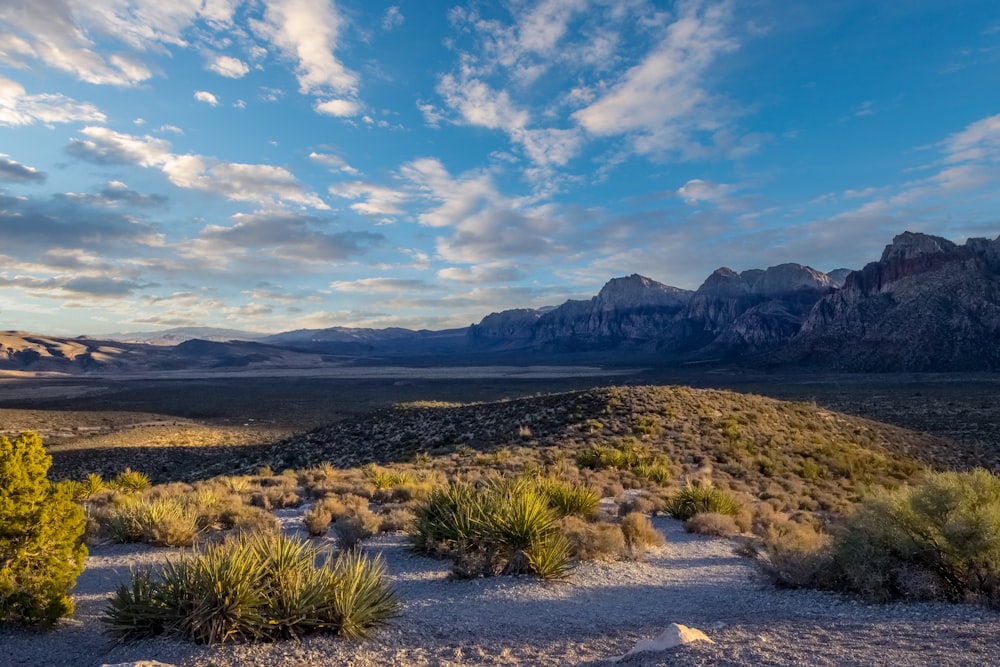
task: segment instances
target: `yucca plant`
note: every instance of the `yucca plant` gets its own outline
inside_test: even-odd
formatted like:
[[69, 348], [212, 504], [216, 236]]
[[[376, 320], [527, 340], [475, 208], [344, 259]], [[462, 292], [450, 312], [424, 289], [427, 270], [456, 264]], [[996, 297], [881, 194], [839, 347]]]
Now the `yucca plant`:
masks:
[[130, 583], [119, 586], [102, 619], [109, 634], [127, 641], [162, 634], [177, 636], [201, 643], [217, 644], [230, 640], [273, 640], [324, 631], [357, 638], [398, 613], [399, 604], [385, 577], [385, 565], [379, 558], [373, 561], [358, 553], [346, 553], [333, 560], [329, 551], [293, 537], [260, 534], [211, 545], [190, 556], [166, 564], [156, 578], [149, 570], [134, 572]]
[[340, 553], [332, 567], [332, 594], [324, 608], [324, 617], [329, 619], [338, 633], [346, 637], [366, 637], [369, 629], [398, 614], [400, 608], [397, 598], [387, 583], [385, 563], [379, 555], [373, 561], [356, 550]]
[[106, 485], [100, 474], [94, 473], [89, 473], [81, 484], [82, 499], [89, 499], [104, 489]]
[[[558, 532], [556, 512], [549, 507], [549, 500], [535, 480], [522, 478], [492, 478], [476, 488], [463, 484], [453, 484], [436, 490], [415, 509], [413, 544], [418, 551], [451, 557], [455, 564], [455, 576], [491, 576], [502, 573], [508, 574], [527, 573], [545, 576], [532, 565], [532, 553]], [[534, 558], [540, 563], [544, 560], [540, 554]], [[568, 568], [568, 549], [564, 566]]]
[[542, 579], [551, 580], [558, 580], [567, 578], [572, 574], [573, 564], [571, 555], [572, 551], [569, 542], [566, 537], [559, 533], [553, 533], [546, 538], [532, 545], [527, 554], [530, 571]]
[[686, 487], [673, 496], [667, 506], [667, 512], [675, 518], [686, 521], [698, 513], [708, 512], [732, 516], [737, 515], [741, 508], [740, 504], [733, 498], [723, 491], [695, 482], [689, 482]]
[[598, 509], [600, 502], [600, 494], [594, 489], [588, 486], [569, 483], [557, 480], [549, 480], [541, 485], [541, 489], [547, 498], [550, 507], [556, 510], [560, 517], [571, 515], [585, 517], [594, 514]]
[[110, 488], [127, 493], [134, 493], [143, 491], [149, 488], [151, 484], [149, 477], [142, 472], [134, 471], [127, 467], [106, 485]]

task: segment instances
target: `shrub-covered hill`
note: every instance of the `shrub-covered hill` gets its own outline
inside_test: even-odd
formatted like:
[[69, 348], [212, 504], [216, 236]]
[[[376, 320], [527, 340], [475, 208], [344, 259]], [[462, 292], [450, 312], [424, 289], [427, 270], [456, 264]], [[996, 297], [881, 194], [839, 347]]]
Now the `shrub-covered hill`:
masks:
[[[455, 467], [493, 465], [509, 471], [586, 467], [593, 483], [602, 484], [601, 468], [622, 467], [608, 457], [594, 464], [595, 453], [632, 452], [651, 461], [658, 453], [667, 455], [672, 484], [708, 479], [714, 485], [770, 502], [778, 511], [843, 512], [874, 486], [894, 487], [918, 475], [926, 468], [967, 467], [970, 463], [948, 443], [926, 435], [818, 408], [810, 404], [783, 402], [759, 396], [675, 386], [660, 387], [614, 387], [480, 404], [408, 404], [347, 420], [287, 439], [240, 463], [232, 461], [202, 472], [209, 474], [248, 472], [265, 463], [275, 469], [305, 468], [328, 462], [342, 469], [365, 464], [415, 461], [419, 456], [430, 465]], [[615, 475], [626, 487], [648, 485], [642, 471], [626, 466]]]

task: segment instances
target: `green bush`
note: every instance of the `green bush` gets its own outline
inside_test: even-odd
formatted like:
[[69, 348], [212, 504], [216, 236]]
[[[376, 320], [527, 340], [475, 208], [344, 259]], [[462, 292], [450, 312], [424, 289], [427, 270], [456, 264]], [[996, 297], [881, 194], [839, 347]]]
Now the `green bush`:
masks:
[[843, 587], [875, 600], [902, 598], [939, 598], [953, 601], [976, 600], [1000, 607], [1000, 478], [983, 468], [968, 472], [937, 473], [918, 486], [901, 489], [867, 500], [834, 539], [833, 556]]
[[514, 479], [492, 478], [478, 487], [457, 483], [435, 489], [428, 498], [416, 507], [412, 542], [417, 551], [451, 558], [454, 562], [453, 573], [459, 577], [471, 577], [529, 573], [542, 577], [561, 578], [569, 572], [570, 556], [568, 545], [558, 540], [557, 513], [549, 507], [549, 500], [536, 481], [521, 477]]
[[87, 552], [82, 540], [86, 522], [83, 509], [73, 502], [73, 489], [67, 484], [51, 484], [46, 476], [52, 459], [45, 451], [40, 437], [33, 433], [24, 433], [13, 439], [0, 436], [0, 622], [37, 623], [51, 623], [73, 611], [73, 603], [68, 594], [82, 570]]
[[149, 569], [133, 573], [130, 583], [119, 586], [102, 618], [110, 635], [128, 641], [164, 634], [213, 645], [230, 640], [269, 640], [297, 637], [316, 632], [328, 632], [356, 638], [398, 613], [399, 605], [386, 580], [384, 564], [379, 557], [373, 560], [356, 553], [343, 553], [332, 559], [330, 552], [306, 541], [281, 535], [254, 534], [207, 546], [204, 550], [165, 565], [157, 577]]
[[134, 493], [143, 491], [149, 488], [151, 484], [149, 478], [146, 474], [127, 468], [117, 475], [114, 479], [107, 483], [107, 487], [116, 490], [128, 493]]
[[740, 512], [741, 507], [739, 503], [728, 494], [721, 490], [697, 483], [689, 483], [686, 487], [673, 496], [668, 503], [666, 510], [674, 518], [685, 521], [700, 513], [711, 513], [734, 516]]

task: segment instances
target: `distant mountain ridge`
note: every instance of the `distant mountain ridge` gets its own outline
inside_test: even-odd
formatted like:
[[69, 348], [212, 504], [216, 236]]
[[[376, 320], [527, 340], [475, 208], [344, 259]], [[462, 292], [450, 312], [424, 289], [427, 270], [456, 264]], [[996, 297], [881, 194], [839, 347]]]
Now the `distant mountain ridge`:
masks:
[[70, 367], [74, 373], [126, 368], [140, 358], [151, 368], [182, 368], [191, 363], [203, 368], [279, 368], [287, 362], [312, 366], [363, 361], [406, 363], [571, 363], [580, 359], [627, 364], [736, 363], [753, 366], [825, 368], [853, 371], [1000, 371], [1000, 239], [973, 238], [960, 245], [943, 238], [905, 231], [886, 246], [880, 258], [859, 270], [837, 269], [828, 274], [794, 262], [738, 273], [724, 266], [716, 270], [695, 291], [669, 286], [637, 274], [612, 279], [592, 298], [540, 309], [518, 308], [490, 314], [469, 327], [441, 331], [336, 327], [266, 335], [206, 328], [170, 330], [150, 339], [162, 343], [190, 331], [213, 344], [186, 342], [153, 353], [138, 343], [103, 344], [86, 338], [58, 339], [26, 335], [0, 338], [0, 370], [48, 370]]

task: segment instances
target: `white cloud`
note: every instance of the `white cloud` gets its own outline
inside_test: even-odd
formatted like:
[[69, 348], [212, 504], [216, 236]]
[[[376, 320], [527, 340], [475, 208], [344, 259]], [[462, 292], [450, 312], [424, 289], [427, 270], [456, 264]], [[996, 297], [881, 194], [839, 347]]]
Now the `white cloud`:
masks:
[[297, 63], [297, 74], [300, 90], [303, 94], [355, 93], [358, 83], [357, 75], [345, 67], [334, 55], [343, 26], [345, 22], [332, 0], [273, 0], [267, 3], [263, 20], [254, 22], [253, 26], [256, 33], [276, 46], [285, 56]]
[[69, 149], [70, 153], [98, 163], [115, 164], [125, 163], [160, 169], [175, 186], [213, 192], [229, 199], [262, 203], [287, 202], [322, 210], [330, 208], [316, 194], [306, 191], [290, 171], [282, 167], [260, 164], [230, 163], [194, 154], [173, 154], [169, 142], [147, 135], [140, 137], [119, 133], [104, 127], [86, 127], [80, 132], [87, 138], [72, 140]]
[[997, 161], [1000, 157], [1000, 113], [972, 123], [963, 130], [952, 135], [944, 142], [943, 148], [946, 154], [945, 161], [949, 163], [954, 163], [966, 161]]
[[501, 282], [515, 282], [525, 277], [524, 271], [506, 264], [486, 263], [468, 267], [449, 267], [439, 270], [437, 274], [439, 278], [458, 282], [479, 284]]
[[321, 102], [317, 101], [313, 108], [319, 113], [339, 117], [350, 117], [358, 114], [362, 108], [360, 104], [356, 101], [344, 99], [332, 99]]
[[382, 25], [383, 30], [388, 31], [400, 26], [404, 23], [405, 18], [401, 12], [399, 6], [393, 5], [388, 8], [383, 16]]
[[[482, 81], [475, 79], [462, 79], [446, 74], [440, 81], [437, 89], [448, 105], [459, 112], [463, 121], [468, 124], [503, 131], [517, 144], [519, 144], [532, 162], [541, 166], [563, 166], [579, 152], [582, 136], [577, 129], [529, 129], [530, 114], [513, 103], [508, 92], [504, 90], [497, 91]], [[429, 116], [425, 110], [425, 120]]]
[[405, 193], [383, 186], [361, 181], [354, 181], [332, 185], [329, 189], [330, 194], [347, 199], [364, 199], [351, 205], [351, 209], [362, 214], [372, 216], [392, 216], [402, 214], [402, 209], [398, 206], [406, 197]]
[[320, 263], [341, 260], [364, 254], [368, 249], [385, 241], [382, 235], [365, 231], [328, 233], [316, 228], [322, 225], [324, 221], [279, 209], [259, 211], [251, 214], [234, 214], [232, 226], [207, 225], [188, 249], [192, 254], [213, 257], [244, 255], [255, 249], [277, 258]]
[[381, 293], [395, 294], [400, 292], [431, 289], [433, 288], [422, 280], [414, 279], [382, 278], [366, 278], [349, 281], [335, 281], [330, 284], [330, 288], [340, 292]]
[[239, 79], [246, 75], [249, 71], [249, 66], [241, 60], [234, 57], [222, 55], [217, 55], [209, 65], [210, 70], [220, 75], [228, 78]]
[[16, 66], [30, 66], [32, 61], [39, 61], [54, 69], [68, 73], [87, 83], [132, 86], [149, 79], [153, 74], [141, 58], [148, 52], [165, 52], [167, 46], [186, 47], [185, 32], [200, 18], [215, 28], [230, 26], [237, 0], [180, 0], [173, 2], [153, 0], [105, 1], [67, 0], [33, 0], [29, 2], [0, 2], [0, 21], [7, 30], [0, 29], [0, 43], [14, 45], [7, 52], [7, 59]]
[[637, 65], [628, 70], [621, 79], [589, 106], [575, 112], [572, 117], [593, 136], [634, 135], [634, 149], [641, 153], [676, 154], [684, 158], [700, 157], [716, 148], [699, 141], [699, 135], [715, 133], [724, 128], [725, 102], [716, 98], [704, 87], [705, 75], [711, 66], [721, 55], [735, 50], [739, 46], [731, 34], [729, 3], [714, 4], [698, 0], [679, 3], [677, 19], [667, 27], [665, 36], [656, 48]]
[[194, 98], [198, 101], [208, 104], [212, 106], [218, 106], [219, 102], [218, 98], [210, 92], [206, 91], [196, 91], [194, 94]]
[[525, 256], [544, 256], [553, 254], [564, 248], [561, 239], [568, 230], [566, 222], [553, 206], [535, 205], [528, 198], [507, 198], [499, 192], [489, 173], [473, 171], [454, 179], [437, 159], [424, 158], [409, 163], [401, 168], [401, 173], [433, 207], [418, 215], [418, 221], [425, 226], [447, 230], [448, 235], [436, 238], [437, 253], [442, 259], [459, 264], [471, 264], [504, 262]]
[[309, 158], [314, 161], [327, 167], [332, 170], [350, 174], [357, 174], [358, 170], [351, 166], [341, 157], [334, 154], [314, 152], [310, 153]]
[[705, 202], [718, 203], [725, 198], [733, 187], [728, 185], [700, 179], [691, 179], [678, 189], [677, 193], [686, 203], [694, 205], [700, 202]]
[[47, 177], [45, 173], [33, 167], [22, 164], [12, 159], [4, 153], [0, 153], [0, 181], [4, 180], [8, 181], [26, 183], [41, 183], [45, 181]]
[[97, 107], [88, 103], [82, 103], [59, 94], [41, 94], [29, 95], [21, 84], [0, 75], [0, 125], [13, 126], [28, 125], [38, 122], [49, 124], [81, 121], [86, 122], [104, 122], [107, 118]]

